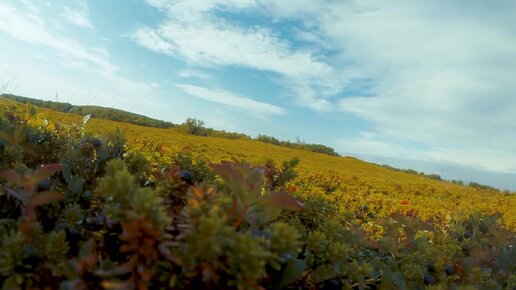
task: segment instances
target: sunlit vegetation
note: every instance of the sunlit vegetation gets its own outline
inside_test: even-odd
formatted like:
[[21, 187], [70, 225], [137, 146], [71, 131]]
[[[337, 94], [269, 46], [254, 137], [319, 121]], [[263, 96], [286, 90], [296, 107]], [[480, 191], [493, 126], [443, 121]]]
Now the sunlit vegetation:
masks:
[[59, 112], [0, 99], [0, 283], [4, 289], [336, 289], [516, 289], [516, 195], [437, 180], [424, 176], [398, 172], [352, 158], [332, 156], [245, 139], [232, 139], [191, 135], [182, 128], [159, 129]]
[[[187, 118], [184, 123], [177, 125], [172, 123], [154, 119], [144, 116], [120, 110], [95, 106], [77, 106], [62, 102], [46, 101], [28, 98], [10, 94], [1, 94], [0, 98], [4, 98], [61, 112], [115, 121], [156, 128], [179, 128], [190, 134], [198, 136], [206, 136], [230, 139], [253, 139], [249, 135], [233, 132], [228, 132], [224, 130], [217, 130], [212, 128], [206, 127], [204, 121], [194, 118]], [[295, 142], [287, 141], [282, 141], [274, 137], [263, 135], [258, 135], [255, 140], [280, 146], [311, 151], [328, 155], [339, 156], [333, 148], [320, 144], [308, 144], [299, 140]]]
[[144, 116], [116, 109], [97, 106], [79, 106], [57, 101], [46, 101], [28, 98], [11, 94], [2, 94], [0, 97], [16, 101], [22, 103], [31, 104], [36, 106], [50, 109], [56, 111], [84, 116], [89, 115], [95, 118], [124, 122], [144, 126], [160, 128], [170, 128], [175, 126], [172, 123], [154, 119]]

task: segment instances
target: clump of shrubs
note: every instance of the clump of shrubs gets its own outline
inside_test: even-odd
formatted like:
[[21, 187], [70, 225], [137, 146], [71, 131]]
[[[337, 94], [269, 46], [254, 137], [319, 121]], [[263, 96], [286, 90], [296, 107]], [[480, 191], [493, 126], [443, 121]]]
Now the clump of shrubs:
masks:
[[488, 289], [513, 289], [515, 284], [514, 233], [499, 227], [496, 217], [480, 216], [445, 223], [420, 220], [417, 216], [400, 214], [376, 218], [370, 207], [364, 206], [359, 210], [367, 213], [356, 218], [345, 214], [339, 200], [332, 198], [339, 181], [329, 178], [330, 185], [320, 181], [320, 192], [312, 195], [300, 191], [307, 185], [296, 181], [298, 159], [288, 160], [279, 165], [271, 161], [260, 167], [239, 160], [214, 163], [194, 158], [187, 152], [174, 153], [168, 166], [153, 166], [147, 157], [128, 152], [130, 146], [119, 132], [92, 137], [80, 126], [67, 126], [33, 121], [33, 117], [13, 114], [0, 116], [1, 139], [6, 141], [0, 151], [0, 283], [4, 289], [282, 289], [413, 289], [431, 286], [435, 289], [473, 286]]

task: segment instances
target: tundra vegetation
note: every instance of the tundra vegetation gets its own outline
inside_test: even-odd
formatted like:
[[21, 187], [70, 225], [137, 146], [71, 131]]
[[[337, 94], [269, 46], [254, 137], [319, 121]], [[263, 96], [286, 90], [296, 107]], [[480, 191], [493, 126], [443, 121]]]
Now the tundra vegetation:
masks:
[[253, 140], [194, 136], [182, 130], [151, 128], [54, 111], [0, 98], [0, 283], [3, 289], [364, 289], [516, 289], [516, 283], [516, 205], [515, 195], [479, 186], [470, 187], [430, 177], [399, 172], [353, 159], [276, 146]]

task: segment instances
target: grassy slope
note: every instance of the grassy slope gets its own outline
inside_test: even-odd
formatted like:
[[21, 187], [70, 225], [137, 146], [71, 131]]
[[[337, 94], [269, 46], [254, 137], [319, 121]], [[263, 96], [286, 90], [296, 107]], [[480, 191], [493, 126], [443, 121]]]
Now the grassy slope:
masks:
[[[359, 193], [367, 198], [370, 192], [374, 194], [369, 199], [383, 202], [384, 197], [380, 193], [386, 193], [400, 199], [405, 198], [427, 204], [432, 207], [452, 210], [459, 208], [470, 211], [476, 211], [505, 214], [509, 220], [509, 224], [516, 224], [513, 220], [516, 215], [516, 195], [509, 195], [493, 191], [480, 190], [443, 181], [437, 181], [426, 177], [394, 171], [350, 157], [337, 157], [301, 150], [287, 148], [252, 140], [234, 140], [211, 137], [201, 137], [188, 134], [178, 129], [164, 129], [145, 127], [113, 121], [91, 118], [87, 125], [87, 130], [92, 132], [101, 133], [114, 131], [117, 127], [121, 129], [132, 147], [137, 148], [145, 142], [164, 145], [166, 147], [192, 147], [193, 154], [201, 154], [214, 162], [234, 158], [243, 159], [256, 164], [261, 164], [268, 159], [280, 161], [295, 157], [300, 158], [300, 164], [297, 171], [303, 176], [321, 173], [325, 174], [332, 173], [349, 183], [355, 183], [342, 190], [348, 193], [353, 193], [366, 190], [368, 194]], [[45, 112], [51, 121], [64, 124], [81, 123], [82, 116], [58, 112], [40, 108], [37, 112]], [[10, 100], [0, 99], [0, 105], [21, 105]], [[398, 205], [392, 204], [393, 209]]]
[[0, 98], [8, 99], [16, 102], [23, 103], [32, 104], [39, 107], [42, 107], [61, 112], [84, 115], [90, 114], [98, 118], [112, 120], [121, 120], [129, 123], [147, 126], [151, 126], [161, 128], [170, 128], [175, 126], [174, 124], [160, 120], [154, 119], [141, 115], [117, 109], [109, 108], [98, 106], [88, 106], [72, 105], [68, 103], [38, 100], [11, 94], [0, 94]]
[[[120, 128], [130, 143], [138, 143], [142, 140], [152, 143], [170, 146], [192, 146], [214, 161], [226, 160], [233, 158], [244, 159], [254, 163], [262, 163], [268, 159], [280, 161], [294, 157], [299, 157], [301, 161], [298, 170], [303, 173], [311, 174], [332, 171], [348, 175], [369, 179], [387, 179], [401, 183], [410, 182], [423, 182], [438, 183], [425, 177], [393, 171], [374, 164], [368, 163], [352, 157], [338, 157], [297, 149], [293, 149], [251, 140], [234, 140], [221, 138], [196, 136], [184, 132], [179, 129], [163, 129], [139, 126], [131, 124], [92, 118], [87, 125], [86, 130], [99, 133], [112, 131], [116, 128]], [[52, 111], [50, 119], [65, 123], [81, 121], [82, 117]], [[50, 112], [49, 110], [43, 109], [43, 111]]]

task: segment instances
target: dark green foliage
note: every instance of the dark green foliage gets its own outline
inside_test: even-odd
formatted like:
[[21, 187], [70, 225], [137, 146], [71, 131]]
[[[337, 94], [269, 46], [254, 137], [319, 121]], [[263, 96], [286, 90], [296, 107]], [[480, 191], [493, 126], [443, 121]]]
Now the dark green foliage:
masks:
[[334, 156], [340, 156], [334, 149], [325, 145], [319, 144], [309, 144], [302, 142], [299, 139], [297, 142], [283, 141], [271, 136], [261, 134], [253, 139], [262, 142], [276, 145], [291, 148], [305, 150], [314, 152]]
[[129, 123], [142, 126], [161, 128], [171, 128], [175, 126], [173, 123], [167, 122], [150, 118], [145, 116], [116, 109], [96, 106], [77, 106], [66, 103], [59, 102], [38, 100], [9, 94], [2, 94], [1, 97], [17, 101], [18, 102], [31, 104], [40, 107], [51, 109], [57, 111], [74, 114], [85, 116], [90, 115], [91, 117], [116, 121]]
[[[198, 183], [205, 182], [213, 184], [217, 182], [216, 177], [214, 173], [211, 169], [208, 162], [205, 158], [199, 157], [194, 159], [190, 151], [181, 151], [173, 156], [173, 160], [175, 165], [179, 166], [184, 172], [182, 178], [186, 178], [192, 183]], [[187, 171], [190, 176], [186, 176]]]
[[215, 137], [229, 139], [234, 139], [232, 140], [240, 139], [249, 140], [252, 138], [246, 134], [233, 132], [228, 132], [224, 130], [213, 130], [210, 134], [209, 136], [211, 137]]
[[482, 190], [487, 190], [496, 191], [500, 191], [497, 189], [487, 185], [483, 185], [475, 182], [470, 182], [468, 185], [468, 186]]
[[138, 182], [142, 185], [149, 185], [154, 183], [149, 180], [153, 173], [153, 169], [151, 165], [143, 153], [139, 152], [132, 152], [125, 155], [125, 160], [128, 166], [129, 171], [137, 178]]
[[255, 139], [255, 140], [260, 141], [266, 143], [277, 145], [281, 145], [281, 141], [278, 139], [274, 137], [265, 135], [258, 135]]
[[440, 176], [441, 175], [435, 174], [428, 174], [430, 175], [426, 175], [430, 178], [436, 180], [442, 180]]
[[286, 184], [290, 181], [296, 178], [297, 174], [295, 173], [294, 169], [299, 163], [299, 158], [293, 158], [287, 161], [283, 161], [282, 165], [279, 169], [273, 160], [268, 160], [265, 165], [265, 187], [269, 190], [286, 190]]
[[188, 118], [182, 125], [186, 130], [189, 133], [193, 135], [202, 136], [209, 136], [213, 130], [213, 129], [205, 127], [205, 123], [202, 121], [198, 119], [192, 118]]
[[212, 128], [206, 128], [204, 121], [194, 118], [188, 118], [183, 124], [179, 125], [184, 128], [184, 130], [190, 134], [200, 136], [206, 136], [222, 138], [229, 139], [251, 139], [249, 136], [241, 133], [229, 132], [222, 130], [216, 130]]
[[460, 180], [451, 180], [450, 182], [454, 184], [462, 185], [463, 186], [464, 185], [464, 181]]

